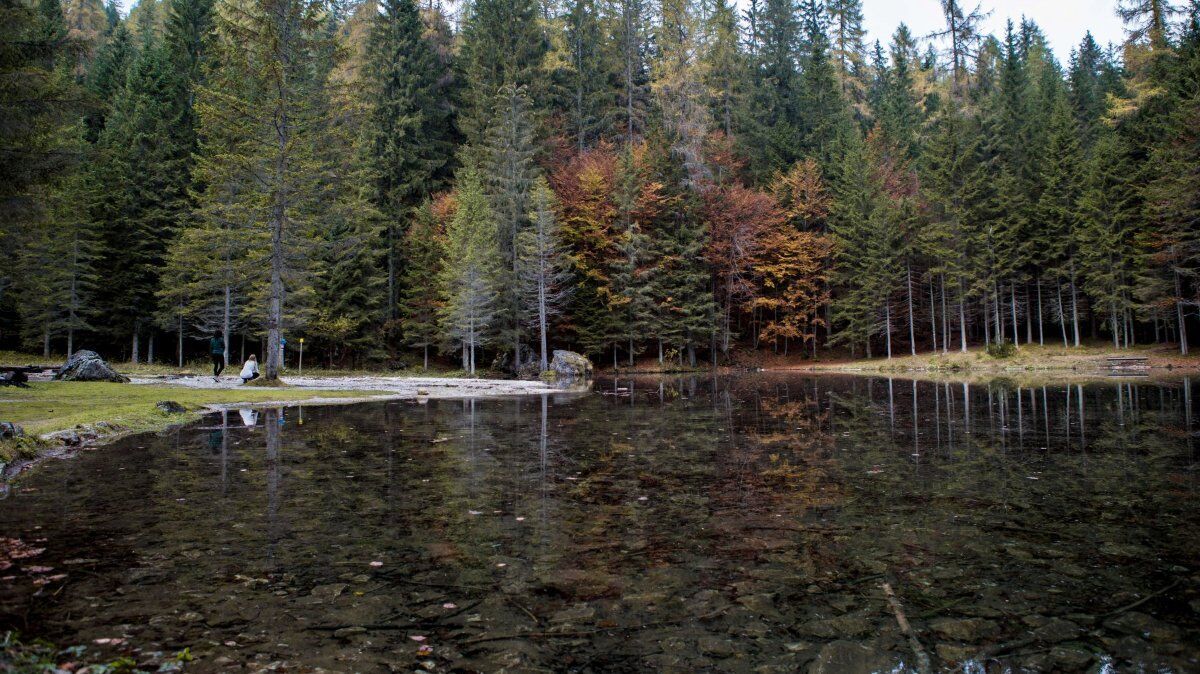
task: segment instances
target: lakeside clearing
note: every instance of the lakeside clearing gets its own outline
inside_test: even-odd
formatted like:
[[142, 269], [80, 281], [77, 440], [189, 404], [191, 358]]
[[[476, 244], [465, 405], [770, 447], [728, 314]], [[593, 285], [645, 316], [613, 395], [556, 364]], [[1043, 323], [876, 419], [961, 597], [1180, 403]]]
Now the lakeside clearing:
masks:
[[[131, 383], [31, 381], [28, 388], [0, 388], [0, 420], [21, 425], [27, 437], [0, 442], [0, 472], [5, 464], [21, 464], [21, 468], [58, 447], [94, 446], [133, 433], [158, 431], [198, 419], [204, 413], [230, 408], [342, 404], [357, 402], [407, 399], [464, 398], [560, 393], [564, 390], [539, 381], [496, 380], [447, 377], [406, 377], [362, 375], [286, 377], [281, 387], [245, 386], [235, 377], [224, 377], [215, 382], [210, 376], [163, 374], [152, 374], [116, 367], [131, 378]], [[172, 401], [183, 407], [183, 413], [166, 413], [156, 406], [160, 401]]]

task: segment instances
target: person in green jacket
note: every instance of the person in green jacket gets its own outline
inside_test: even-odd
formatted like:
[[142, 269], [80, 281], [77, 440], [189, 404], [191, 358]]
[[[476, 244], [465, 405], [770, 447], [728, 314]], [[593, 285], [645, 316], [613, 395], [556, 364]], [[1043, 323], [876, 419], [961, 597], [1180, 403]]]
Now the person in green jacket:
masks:
[[219, 331], [210, 338], [210, 349], [213, 366], [213, 375], [214, 381], [219, 381], [219, 376], [225, 367], [224, 348], [224, 344], [221, 333]]

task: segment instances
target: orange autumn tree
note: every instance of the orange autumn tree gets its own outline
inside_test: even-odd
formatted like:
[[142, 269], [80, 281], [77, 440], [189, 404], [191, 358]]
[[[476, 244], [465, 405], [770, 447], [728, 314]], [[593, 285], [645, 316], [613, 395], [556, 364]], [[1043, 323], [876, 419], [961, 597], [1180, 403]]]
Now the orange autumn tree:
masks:
[[713, 274], [717, 304], [721, 312], [720, 347], [723, 353], [728, 353], [733, 336], [732, 321], [735, 310], [751, 302], [756, 295], [755, 262], [762, 254], [763, 238], [783, 229], [785, 221], [784, 214], [771, 196], [735, 183], [720, 187], [710, 187], [704, 191], [703, 196], [709, 235], [705, 255]]
[[832, 201], [822, 182], [819, 168], [813, 159], [799, 162], [773, 182], [772, 191], [784, 219], [784, 224], [764, 232], [753, 262], [757, 291], [747, 304], [759, 328], [757, 339], [773, 343], [777, 351], [781, 340], [786, 354], [790, 341], [815, 342], [817, 328], [827, 325], [820, 311], [829, 303], [829, 272], [834, 243], [823, 232]]
[[602, 146], [595, 149], [567, 156], [550, 175], [550, 185], [557, 198], [557, 213], [564, 241], [571, 251], [571, 260], [576, 280], [569, 306], [570, 325], [563, 326], [575, 334], [580, 349], [590, 354], [598, 354], [619, 337], [619, 326], [611, 309], [612, 262], [618, 258], [617, 233], [618, 210], [613, 198], [616, 188], [617, 157], [608, 146]]

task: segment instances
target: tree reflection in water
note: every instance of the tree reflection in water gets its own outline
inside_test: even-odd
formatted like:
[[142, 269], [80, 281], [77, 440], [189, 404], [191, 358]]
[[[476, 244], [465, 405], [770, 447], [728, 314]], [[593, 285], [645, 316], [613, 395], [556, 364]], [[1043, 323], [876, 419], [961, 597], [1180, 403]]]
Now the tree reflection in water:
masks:
[[36, 471], [0, 506], [0, 529], [20, 541], [46, 540], [35, 564], [63, 570], [67, 578], [37, 587], [21, 561], [0, 582], [0, 626], [73, 644], [124, 636], [125, 644], [95, 647], [105, 652], [139, 648], [134, 657], [191, 646], [195, 671], [279, 668], [372, 671], [385, 669], [627, 671], [656, 670], [857, 671], [915, 669], [915, 654], [881, 588], [887, 582], [935, 669], [1021, 667], [1048, 672], [1105, 667], [1170, 671], [1200, 670], [1200, 507], [1190, 380], [1029, 387], [1006, 379], [975, 387], [957, 383], [758, 374], [754, 376], [601, 381], [591, 394], [307, 408], [301, 414], [267, 409], [248, 426], [224, 412], [168, 437], [136, 437]]

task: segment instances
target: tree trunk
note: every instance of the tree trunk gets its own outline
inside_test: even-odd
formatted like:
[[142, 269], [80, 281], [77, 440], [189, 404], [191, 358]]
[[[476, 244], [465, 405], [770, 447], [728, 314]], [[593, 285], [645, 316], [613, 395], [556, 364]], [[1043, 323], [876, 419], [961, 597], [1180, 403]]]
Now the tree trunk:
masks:
[[943, 353], [948, 353], [950, 339], [949, 326], [945, 285], [945, 279], [944, 275], [939, 275], [940, 283], [942, 314], [942, 319]]
[[147, 364], [152, 364], [155, 359], [155, 333], [152, 329], [148, 337], [148, 348], [146, 360]]
[[139, 332], [140, 322], [135, 322], [135, 325], [132, 336], [131, 345], [132, 352], [131, 357], [131, 363], [135, 364], [139, 364], [139, 354], [140, 350], [139, 337]]
[[931, 316], [931, 335], [933, 352], [936, 354], [938, 350], [938, 331], [937, 314], [935, 294], [935, 285], [932, 278], [930, 278], [929, 285], [930, 306]]
[[423, 359], [424, 361], [423, 366], [423, 370], [428, 370], [429, 354], [429, 347], [428, 343], [423, 345]]
[[226, 284], [224, 287], [223, 298], [222, 322], [223, 357], [225, 366], [229, 366], [230, 358], [231, 326], [231, 315], [232, 311], [231, 304], [232, 290], [230, 285]]
[[1184, 304], [1182, 300], [1182, 293], [1180, 276], [1177, 269], [1174, 273], [1175, 293], [1176, 299], [1175, 304], [1177, 319], [1177, 328], [1180, 351], [1182, 355], [1188, 355], [1188, 341], [1186, 327], [1186, 318], [1184, 310]]
[[48, 320], [43, 326], [43, 358], [49, 359], [50, 355], [50, 328]]
[[1019, 339], [1017, 311], [1015, 293], [1015, 283], [1010, 284], [1010, 305], [1012, 322], [1013, 336], [1013, 343], [1015, 347], [1020, 345]]
[[892, 326], [890, 312], [890, 302], [887, 303], [885, 303], [885, 317], [886, 339], [886, 345], [887, 359], [892, 359]]
[[915, 322], [912, 284], [911, 271], [911, 262], [906, 262], [906, 274], [907, 288], [908, 310], [908, 322], [910, 341], [910, 352], [912, 356], [916, 356], [915, 337]]
[[545, 276], [539, 279], [538, 291], [539, 330], [540, 348], [540, 368], [539, 373], [548, 370], [547, 351], [547, 310]]
[[[959, 317], [960, 339], [960, 350], [963, 354], [967, 352], [966, 326], [964, 297], [965, 293], [961, 280], [959, 286], [960, 297], [959, 298]], [[944, 296], [944, 285], [943, 287], [943, 298]]]
[[1078, 310], [1078, 299], [1074, 264], [1073, 259], [1070, 264], [1070, 271], [1071, 275], [1070, 282], [1072, 306], [1072, 315], [1074, 342], [1074, 347], [1080, 347], [1081, 343], [1080, 336]]
[[1061, 279], [1056, 279], [1056, 293], [1058, 312], [1058, 316], [1064, 348], [1069, 347], [1068, 335], [1065, 320], [1065, 311], [1062, 293]]
[[1037, 309], [1039, 346], [1044, 346], [1044, 318], [1042, 296], [1042, 284], [1039, 276], [1037, 283]]

